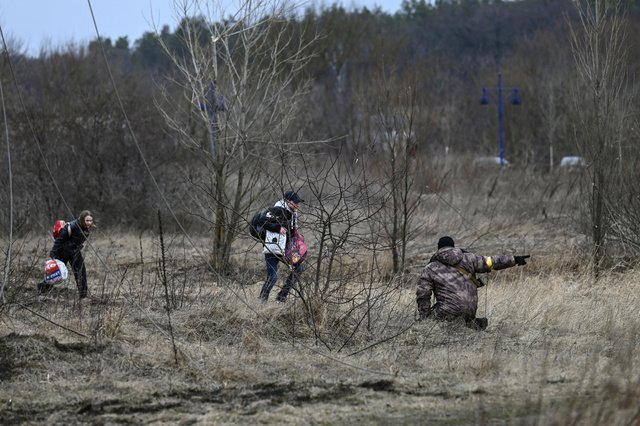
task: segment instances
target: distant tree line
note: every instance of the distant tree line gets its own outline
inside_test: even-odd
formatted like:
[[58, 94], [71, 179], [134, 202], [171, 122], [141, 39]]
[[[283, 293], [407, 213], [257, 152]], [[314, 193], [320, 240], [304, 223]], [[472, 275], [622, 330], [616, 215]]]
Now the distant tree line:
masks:
[[[307, 89], [290, 124], [274, 133], [282, 140], [324, 141], [304, 148], [314, 152], [358, 158], [362, 156], [389, 156], [389, 147], [382, 143], [397, 133], [383, 118], [392, 116], [407, 133], [407, 153], [418, 159], [472, 155], [498, 155], [498, 134], [495, 98], [489, 106], [480, 106], [481, 87], [495, 88], [500, 65], [505, 87], [518, 86], [523, 104], [505, 107], [506, 156], [512, 164], [545, 173], [552, 171], [561, 156], [587, 154], [577, 131], [576, 87], [579, 80], [572, 51], [568, 22], [578, 17], [570, 0], [491, 1], [487, 0], [428, 1], [406, 0], [396, 14], [366, 9], [347, 9], [337, 5], [307, 10], [301, 15], [293, 16], [280, 28], [272, 27], [274, 42], [286, 31], [293, 39], [313, 41], [313, 54], [289, 84]], [[200, 15], [183, 19], [174, 29], [164, 25], [158, 33], [147, 32], [132, 43], [126, 38], [95, 40], [85, 46], [66, 46], [44, 51], [37, 57], [28, 57], [17, 47], [9, 52], [16, 79], [11, 74], [7, 54], [0, 61], [0, 76], [5, 92], [15, 185], [21, 189], [16, 201], [17, 222], [22, 229], [47, 227], [52, 216], [68, 216], [63, 198], [74, 212], [87, 207], [102, 213], [97, 217], [104, 223], [153, 227], [156, 210], [162, 203], [137, 150], [141, 150], [160, 187], [181, 210], [185, 223], [198, 223], [191, 182], [197, 181], [193, 165], [205, 164], [201, 150], [209, 148], [211, 136], [204, 124], [191, 117], [201, 113], [194, 108], [194, 97], [205, 101], [206, 93], [197, 93], [186, 84], [175, 58], [185, 58], [194, 46], [211, 50], [212, 27], [230, 25], [226, 22], [211, 23]], [[169, 106], [183, 111], [180, 119], [195, 144], [181, 144], [162, 112]], [[627, 1], [625, 21], [631, 35], [640, 33], [640, 1]], [[640, 39], [629, 36], [625, 66], [631, 74], [640, 66]], [[132, 137], [112, 87], [103, 56], [104, 50], [136, 141]], [[411, 97], [411, 114], [399, 114], [401, 94]], [[626, 92], [638, 92], [637, 81], [624, 80]], [[222, 100], [232, 95], [221, 90], [217, 94]], [[3, 209], [0, 219], [4, 224], [9, 218]], [[198, 36], [186, 44], [186, 33]], [[1, 169], [0, 176], [5, 183], [7, 170]], [[630, 147], [638, 138], [629, 136]]]

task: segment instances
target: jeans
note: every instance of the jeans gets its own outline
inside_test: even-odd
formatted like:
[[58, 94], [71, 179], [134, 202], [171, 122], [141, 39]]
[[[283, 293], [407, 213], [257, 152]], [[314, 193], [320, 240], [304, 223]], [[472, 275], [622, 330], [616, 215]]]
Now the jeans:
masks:
[[79, 251], [71, 255], [71, 257], [62, 256], [59, 260], [70, 265], [73, 272], [77, 287], [78, 288], [79, 298], [83, 298], [87, 297], [88, 289], [87, 278], [87, 274], [85, 265], [82, 253]]
[[[266, 252], [265, 257], [267, 276], [260, 293], [260, 299], [267, 300], [271, 291], [277, 280], [277, 274], [279, 262], [283, 261], [282, 257], [274, 255]], [[288, 276], [284, 285], [277, 296], [277, 300], [283, 302], [286, 300], [290, 291], [296, 283], [299, 274], [303, 271], [302, 262], [300, 262], [292, 268], [293, 269]]]
[[83, 255], [78, 251], [71, 260], [71, 266], [73, 271], [79, 294], [79, 298], [83, 298], [87, 296], [88, 288], [86, 267], [84, 262]]

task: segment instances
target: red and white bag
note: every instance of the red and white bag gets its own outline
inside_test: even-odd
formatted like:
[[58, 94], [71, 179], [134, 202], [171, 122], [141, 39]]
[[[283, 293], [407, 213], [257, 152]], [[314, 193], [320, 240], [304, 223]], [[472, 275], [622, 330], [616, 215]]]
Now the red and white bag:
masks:
[[45, 266], [45, 274], [44, 281], [48, 284], [56, 284], [60, 283], [64, 281], [68, 278], [68, 271], [66, 265], [62, 261], [58, 260], [53, 260], [51, 259], [46, 261]]

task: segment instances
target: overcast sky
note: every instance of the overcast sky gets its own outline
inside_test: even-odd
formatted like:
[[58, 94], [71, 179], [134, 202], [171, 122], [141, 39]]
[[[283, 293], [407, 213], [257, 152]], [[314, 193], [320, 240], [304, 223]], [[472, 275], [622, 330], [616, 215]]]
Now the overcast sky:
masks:
[[[85, 43], [96, 38], [90, 11], [87, 0], [0, 0], [0, 22], [5, 38], [22, 42], [22, 48], [36, 56], [42, 46], [61, 46], [70, 41]], [[160, 27], [166, 24], [173, 30], [177, 22], [174, 6], [175, 0], [90, 0], [101, 36], [115, 40], [119, 37], [127, 35], [131, 44], [146, 31], [153, 31], [153, 22]], [[387, 13], [396, 13], [400, 8], [401, 0], [344, 0], [336, 2], [348, 8], [352, 6], [372, 8], [379, 5]], [[230, 5], [223, 6], [227, 16], [238, 8], [233, 6], [239, 0], [223, 0]], [[334, 4], [330, 0], [317, 1], [306, 4]]]

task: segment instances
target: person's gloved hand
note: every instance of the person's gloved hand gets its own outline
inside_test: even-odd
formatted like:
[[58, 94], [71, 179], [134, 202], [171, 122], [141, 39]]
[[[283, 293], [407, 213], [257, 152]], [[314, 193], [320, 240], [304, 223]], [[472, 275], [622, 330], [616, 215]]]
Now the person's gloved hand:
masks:
[[531, 256], [529, 255], [525, 255], [521, 256], [514, 256], [515, 262], [516, 264], [521, 266], [526, 265], [526, 259], [527, 259]]

